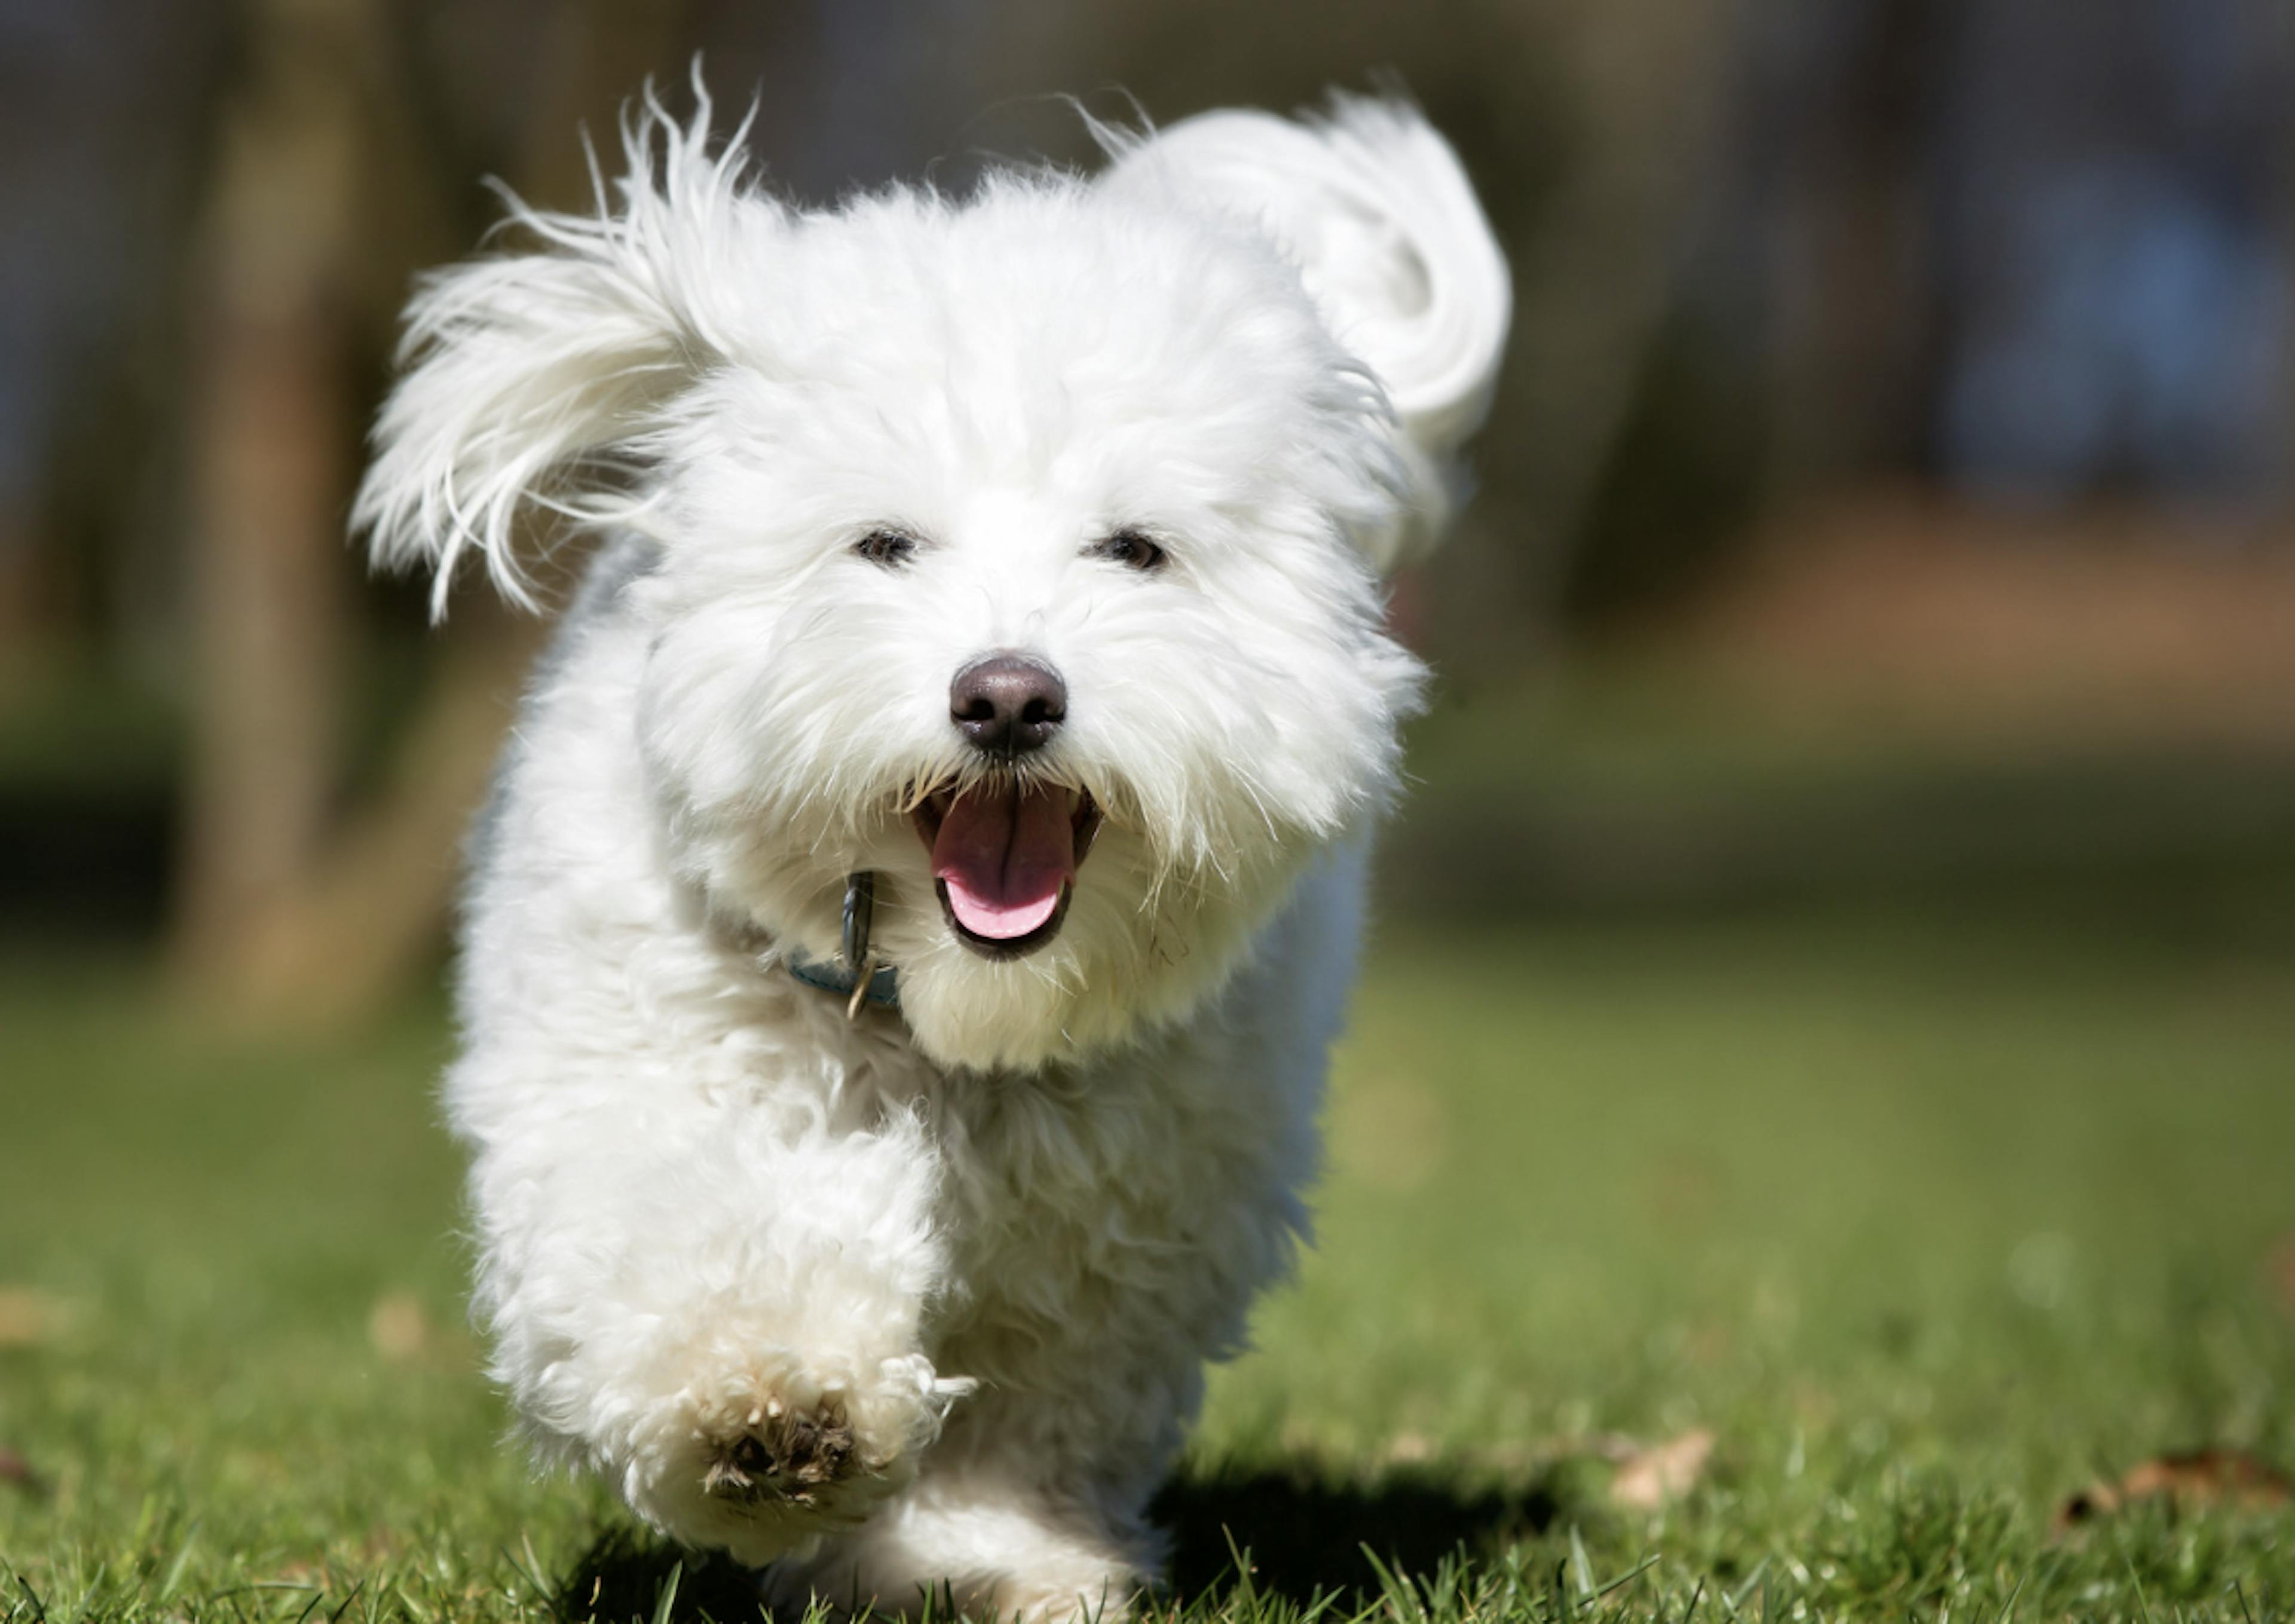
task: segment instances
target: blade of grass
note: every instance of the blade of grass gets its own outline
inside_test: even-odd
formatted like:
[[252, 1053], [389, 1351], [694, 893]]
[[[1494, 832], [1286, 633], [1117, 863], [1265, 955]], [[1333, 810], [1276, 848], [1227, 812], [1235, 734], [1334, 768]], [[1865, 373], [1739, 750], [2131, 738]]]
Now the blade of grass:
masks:
[[658, 1593], [653, 1612], [653, 1624], [670, 1624], [676, 1597], [682, 1579], [683, 1565], [682, 1560], [674, 1563], [664, 1581]]
[[172, 1597], [184, 1573], [200, 1531], [201, 1524], [195, 1521], [189, 1529], [172, 1559], [153, 1597], [155, 1604], [163, 1607]]

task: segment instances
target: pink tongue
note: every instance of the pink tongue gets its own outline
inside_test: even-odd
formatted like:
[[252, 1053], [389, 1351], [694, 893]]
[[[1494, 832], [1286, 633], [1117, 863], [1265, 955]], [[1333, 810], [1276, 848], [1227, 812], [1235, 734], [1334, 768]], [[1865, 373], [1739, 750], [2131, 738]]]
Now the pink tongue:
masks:
[[950, 905], [959, 923], [976, 936], [1005, 942], [1029, 934], [1050, 918], [1075, 868], [1072, 792], [1052, 788], [967, 793], [955, 801], [943, 818], [931, 853], [935, 877], [945, 882]]

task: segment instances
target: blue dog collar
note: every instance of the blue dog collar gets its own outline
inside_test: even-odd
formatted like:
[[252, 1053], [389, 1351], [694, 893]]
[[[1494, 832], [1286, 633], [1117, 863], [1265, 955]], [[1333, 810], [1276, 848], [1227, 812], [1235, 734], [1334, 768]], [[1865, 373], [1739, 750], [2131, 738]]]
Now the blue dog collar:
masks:
[[862, 871], [849, 874], [842, 910], [842, 931], [838, 960], [833, 964], [813, 959], [792, 945], [784, 956], [791, 975], [804, 984], [845, 998], [848, 1019], [856, 1018], [863, 1002], [898, 1011], [900, 1005], [896, 969], [889, 966], [878, 967], [870, 946], [873, 926], [874, 873]]
[[[803, 984], [852, 1000], [859, 982], [856, 973], [840, 965], [813, 959], [790, 948], [784, 956], [789, 974]], [[860, 1001], [894, 1010], [900, 1008], [897, 971], [893, 966], [876, 967], [870, 975]]]

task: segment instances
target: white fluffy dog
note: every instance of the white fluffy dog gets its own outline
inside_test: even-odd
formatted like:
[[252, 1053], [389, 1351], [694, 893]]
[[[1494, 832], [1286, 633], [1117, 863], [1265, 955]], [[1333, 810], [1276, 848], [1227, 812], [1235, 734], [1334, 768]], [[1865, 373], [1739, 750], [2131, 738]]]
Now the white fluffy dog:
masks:
[[897, 1610], [946, 1585], [968, 1607], [1044, 1619], [1129, 1604], [1160, 1555], [1143, 1512], [1199, 1402], [1205, 1362], [1237, 1350], [1254, 1294], [1285, 1272], [1303, 1225], [1321, 1081], [1352, 963], [1367, 829], [1389, 798], [1421, 668], [1383, 629], [1382, 575], [1438, 534], [1450, 509], [1450, 459], [1482, 416], [1508, 317], [1507, 270], [1453, 155], [1409, 106], [1349, 99], [1311, 121], [1219, 111], [1148, 136], [1100, 133], [1114, 161], [1099, 176], [1002, 172], [962, 198], [900, 189], [800, 213], [747, 181], [739, 134], [723, 152], [649, 99], [624, 131], [628, 171], [592, 217], [511, 208], [528, 249], [439, 273], [412, 305], [408, 355], [356, 511], [380, 560], [452, 570], [470, 555], [523, 600], [528, 540], [562, 519], [607, 537], [529, 698], [477, 846], [461, 969], [465, 1049], [446, 1085], [453, 1123], [468, 1144], [494, 1370], [547, 1454], [608, 1473], [641, 1517], [679, 1540], [764, 1564], [776, 1598]]

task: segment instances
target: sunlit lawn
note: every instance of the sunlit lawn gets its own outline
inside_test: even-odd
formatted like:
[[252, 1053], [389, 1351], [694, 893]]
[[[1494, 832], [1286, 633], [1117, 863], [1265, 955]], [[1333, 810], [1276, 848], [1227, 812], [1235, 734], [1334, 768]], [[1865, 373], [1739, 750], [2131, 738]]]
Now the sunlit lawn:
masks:
[[[1180, 1593], [1240, 1613], [1307, 1603], [1319, 1587], [1359, 1605], [1439, 1617], [1779, 1618], [2280, 1618], [2295, 1607], [2295, 1512], [2150, 1503], [2057, 1537], [2050, 1519], [2066, 1495], [2166, 1450], [2215, 1445], [2295, 1463], [2295, 928], [2258, 903], [2254, 930], [2191, 933], [1981, 899], [1957, 910], [1870, 908], [1682, 923], [1389, 933], [1376, 953], [1339, 1068], [1319, 1253], [1259, 1317], [1261, 1351], [1222, 1373], [1167, 1515], [1178, 1523]], [[324, 1048], [243, 1049], [192, 1038], [150, 1013], [128, 972], [17, 952], [0, 983], [0, 1440], [34, 1481], [0, 1481], [0, 1620], [654, 1617], [674, 1565], [592, 1487], [534, 1478], [511, 1449], [462, 1322], [453, 1155], [435, 1125], [430, 1081], [447, 1040], [431, 1008]], [[1718, 1443], [1687, 1497], [1656, 1511], [1616, 1508], [1601, 1455], [1703, 1430]], [[688, 1563], [670, 1612], [752, 1617], [736, 1574]], [[1258, 1570], [1238, 1591], [1222, 1523]], [[1425, 1581], [1379, 1579], [1362, 1541]]]

